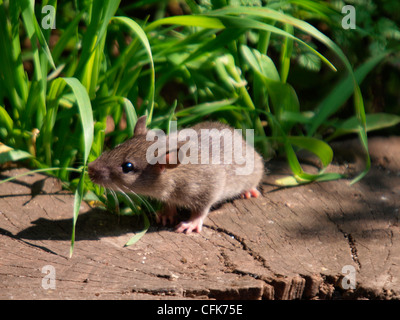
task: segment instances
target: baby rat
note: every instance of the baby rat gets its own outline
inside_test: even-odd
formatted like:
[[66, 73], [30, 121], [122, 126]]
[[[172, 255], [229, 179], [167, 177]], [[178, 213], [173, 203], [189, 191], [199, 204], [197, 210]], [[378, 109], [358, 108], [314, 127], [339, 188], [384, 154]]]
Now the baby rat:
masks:
[[138, 120], [135, 127], [133, 137], [109, 151], [105, 152], [88, 166], [88, 171], [90, 178], [94, 183], [113, 190], [139, 194], [159, 200], [165, 204], [164, 208], [159, 218], [165, 226], [167, 222], [173, 223], [177, 213], [176, 207], [188, 208], [191, 212], [190, 220], [177, 224], [176, 231], [188, 233], [201, 231], [204, 220], [213, 205], [240, 195], [245, 198], [257, 197], [261, 194], [257, 189], [264, 172], [263, 158], [243, 138], [239, 130], [235, 130], [227, 125], [217, 122], [204, 122], [196, 125], [191, 128], [177, 131], [166, 137], [154, 130], [147, 130], [146, 125], [146, 116], [142, 116]]

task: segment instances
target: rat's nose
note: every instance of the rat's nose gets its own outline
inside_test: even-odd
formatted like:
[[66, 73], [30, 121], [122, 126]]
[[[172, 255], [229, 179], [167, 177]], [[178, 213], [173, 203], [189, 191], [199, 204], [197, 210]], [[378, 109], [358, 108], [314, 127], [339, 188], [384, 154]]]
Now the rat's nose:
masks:
[[88, 173], [90, 178], [92, 179], [92, 178], [95, 174], [96, 170], [95, 167], [94, 162], [92, 162], [88, 164]]
[[92, 162], [88, 164], [88, 172], [89, 176], [92, 181], [95, 179], [93, 179], [96, 175], [97, 177], [97, 171], [95, 162]]
[[109, 170], [98, 164], [97, 161], [94, 161], [88, 164], [88, 173], [90, 178], [92, 182], [99, 184], [104, 183], [109, 177]]

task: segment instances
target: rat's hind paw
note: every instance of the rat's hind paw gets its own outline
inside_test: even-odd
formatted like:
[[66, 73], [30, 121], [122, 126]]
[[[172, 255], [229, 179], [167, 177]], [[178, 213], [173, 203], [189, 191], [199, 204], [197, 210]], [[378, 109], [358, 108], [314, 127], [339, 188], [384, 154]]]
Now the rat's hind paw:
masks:
[[253, 188], [247, 191], [245, 191], [241, 194], [241, 198], [244, 199], [250, 199], [252, 197], [256, 198], [260, 196], [262, 194], [255, 188]]
[[175, 231], [179, 233], [183, 233], [190, 234], [191, 232], [195, 232], [199, 233], [201, 232], [204, 218], [203, 217], [199, 217], [192, 220], [185, 222], [184, 221], [178, 224], [175, 230]]

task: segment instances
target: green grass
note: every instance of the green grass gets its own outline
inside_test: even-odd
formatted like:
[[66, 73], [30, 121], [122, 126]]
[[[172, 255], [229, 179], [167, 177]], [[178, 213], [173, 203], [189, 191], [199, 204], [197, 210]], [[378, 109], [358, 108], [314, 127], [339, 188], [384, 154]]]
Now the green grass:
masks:
[[[400, 122], [400, 117], [386, 114], [366, 115], [359, 85], [369, 72], [388, 57], [391, 52], [386, 51], [361, 64], [355, 71], [338, 45], [308, 22], [295, 17], [297, 12], [326, 22], [337, 11], [322, 2], [310, 1], [270, 1], [268, 6], [229, 6], [229, 1], [213, 1], [199, 5], [191, 0], [186, 1], [186, 8], [193, 14], [165, 17], [165, 1], [151, 2], [156, 9], [155, 19], [148, 17], [143, 20], [129, 16], [125, 12], [142, 7], [147, 3], [142, 1], [126, 7], [120, 7], [120, 1], [109, 0], [83, 1], [70, 1], [44, 0], [41, 5], [29, 0], [14, 1], [0, 0], [0, 123], [0, 139], [4, 145], [0, 154], [0, 163], [24, 160], [26, 165], [33, 169], [46, 170], [63, 180], [75, 193], [73, 220], [75, 230], [80, 204], [84, 199], [96, 199], [108, 203], [103, 189], [91, 183], [86, 174], [86, 164], [100, 155], [104, 148], [111, 148], [131, 136], [137, 117], [147, 113], [150, 126], [168, 130], [169, 121], [176, 119], [179, 126], [188, 126], [207, 118], [224, 121], [238, 128], [254, 128], [257, 148], [267, 160], [277, 153], [285, 153], [293, 175], [277, 182], [289, 185], [343, 178], [340, 174], [323, 172], [333, 159], [333, 153], [328, 141], [345, 134], [357, 133], [367, 152], [367, 131], [394, 125]], [[294, 87], [288, 81], [293, 65], [293, 58], [299, 51], [313, 57], [310, 61], [338, 75], [336, 84], [328, 95], [311, 110], [303, 110]], [[322, 168], [318, 174], [305, 173], [296, 156], [298, 149], [308, 149], [321, 159]], [[56, 33], [41, 28], [41, 7], [48, 4], [54, 6], [57, 12]], [[354, 108], [353, 116], [347, 119], [334, 117], [352, 95]], [[106, 121], [111, 118], [118, 130], [106, 134]], [[366, 168], [352, 182], [360, 180], [369, 171], [370, 161], [368, 156]], [[136, 212], [137, 206], [132, 200], [121, 198]], [[58, 37], [54, 45], [49, 45], [51, 35]], [[150, 224], [144, 214], [145, 231]], [[130, 244], [140, 239], [143, 232], [133, 239]], [[71, 255], [75, 236], [73, 231], [71, 249]], [[23, 63], [32, 65], [30, 72]], [[335, 131], [327, 136], [327, 128]], [[147, 204], [137, 201], [142, 207]]]

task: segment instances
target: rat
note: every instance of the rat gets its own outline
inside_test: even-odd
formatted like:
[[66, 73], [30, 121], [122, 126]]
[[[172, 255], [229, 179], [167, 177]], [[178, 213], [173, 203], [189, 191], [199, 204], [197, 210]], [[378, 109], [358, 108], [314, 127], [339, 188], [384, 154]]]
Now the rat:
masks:
[[[132, 137], [109, 151], [105, 151], [94, 161], [88, 164], [88, 173], [91, 180], [95, 183], [112, 190], [126, 192], [150, 197], [161, 201], [164, 205], [162, 212], [158, 214], [157, 220], [165, 226], [168, 222], [174, 224], [177, 213], [177, 207], [186, 208], [192, 211], [189, 220], [180, 222], [176, 227], [176, 231], [182, 233], [201, 232], [204, 220], [213, 205], [241, 196], [243, 198], [259, 197], [260, 193], [257, 188], [264, 173], [264, 163], [263, 159], [250, 144], [245, 141], [240, 131], [220, 122], [202, 122], [190, 128], [176, 131], [167, 136], [157, 136], [154, 130], [149, 130], [146, 126], [147, 116], [142, 116], [137, 120]], [[154, 148], [156, 143], [165, 147]], [[155, 150], [150, 158], [149, 155], [150, 150]], [[181, 136], [185, 137], [182, 142]]]

